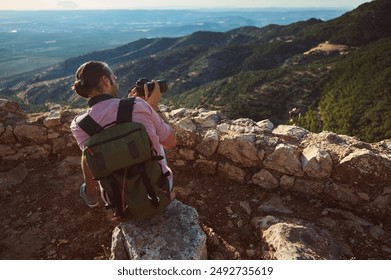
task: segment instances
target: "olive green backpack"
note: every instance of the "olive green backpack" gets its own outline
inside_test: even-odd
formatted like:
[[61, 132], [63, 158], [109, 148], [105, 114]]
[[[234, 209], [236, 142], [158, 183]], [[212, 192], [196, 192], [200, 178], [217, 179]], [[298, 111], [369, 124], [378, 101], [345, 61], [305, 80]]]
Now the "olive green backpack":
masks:
[[153, 148], [145, 127], [140, 123], [132, 122], [132, 117], [134, 98], [120, 100], [116, 122], [103, 127], [98, 124], [87, 114], [78, 122], [79, 127], [91, 137], [84, 143], [82, 155], [86, 160], [95, 180], [99, 180], [106, 196], [106, 207], [114, 209], [115, 213], [124, 219], [139, 220], [151, 218], [161, 212], [170, 202], [170, 190], [167, 177], [170, 173], [164, 174], [159, 161], [164, 158], [157, 155]]

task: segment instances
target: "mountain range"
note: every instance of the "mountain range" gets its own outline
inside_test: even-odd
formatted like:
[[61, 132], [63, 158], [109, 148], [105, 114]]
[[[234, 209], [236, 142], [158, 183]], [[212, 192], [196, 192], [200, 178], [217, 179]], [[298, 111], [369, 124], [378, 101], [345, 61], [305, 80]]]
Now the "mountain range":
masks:
[[75, 107], [85, 106], [85, 101], [77, 97], [70, 88], [74, 80], [73, 76], [78, 66], [88, 60], [105, 60], [115, 72], [123, 95], [140, 76], [152, 79], [166, 79], [170, 89], [165, 93], [163, 102], [173, 108], [181, 107], [218, 109], [231, 118], [247, 117], [256, 120], [269, 119], [276, 124], [287, 123], [298, 124], [315, 132], [327, 130], [342, 134], [353, 135], [370, 142], [391, 138], [391, 18], [391, 2], [387, 0], [376, 0], [361, 5], [357, 8], [335, 19], [326, 21], [314, 18], [285, 25], [272, 24], [261, 28], [249, 26], [234, 29], [224, 32], [203, 31], [180, 37], [144, 38], [116, 48], [91, 53], [69, 59], [42, 70], [21, 74], [0, 82], [1, 96], [21, 101], [32, 110], [45, 110], [52, 103]]
[[272, 9], [240, 9], [224, 10], [220, 9], [204, 10], [71, 10], [49, 11], [0, 11], [0, 79], [49, 66], [75, 56], [109, 48], [114, 48], [142, 38], [173, 37], [185, 36], [197, 31], [215, 31], [222, 32], [248, 25], [262, 27], [272, 23], [277, 24], [287, 24], [316, 16], [325, 20], [332, 19], [344, 13], [347, 9], [328, 8], [316, 9]]

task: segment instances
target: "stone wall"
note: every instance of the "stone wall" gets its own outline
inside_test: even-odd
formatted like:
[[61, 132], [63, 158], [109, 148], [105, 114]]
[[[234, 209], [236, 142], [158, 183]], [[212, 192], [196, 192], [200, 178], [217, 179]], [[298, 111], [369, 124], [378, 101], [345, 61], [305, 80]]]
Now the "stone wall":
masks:
[[61, 110], [61, 108], [55, 109], [48, 113], [36, 114], [27, 114], [21, 110], [19, 106], [16, 102], [0, 99], [0, 156], [2, 160], [2, 168], [8, 168], [6, 163], [47, 159], [52, 156], [61, 157], [65, 157], [69, 155], [76, 155], [78, 149], [70, 130], [69, 125], [76, 113], [76, 111]]
[[237, 181], [246, 185], [251, 184], [267, 190], [279, 188], [284, 191], [302, 193], [306, 195], [321, 197], [326, 197], [348, 207], [353, 208], [359, 207], [371, 212], [387, 212], [391, 202], [391, 140], [385, 140], [378, 143], [369, 144], [354, 138], [329, 132], [311, 133], [305, 129], [295, 126], [280, 125], [276, 127], [268, 120], [258, 122], [248, 119], [226, 120], [216, 111], [179, 109], [167, 113], [171, 121], [175, 125], [179, 141], [177, 149], [169, 153], [170, 160], [177, 166], [182, 166], [207, 176], [221, 176]]
[[62, 110], [58, 107], [47, 113], [28, 114], [21, 109], [18, 103], [0, 98], [0, 194], [8, 188], [23, 181], [28, 174], [32, 167], [37, 168], [42, 162], [53, 160], [54, 162], [61, 161], [58, 171], [59, 175], [68, 173], [70, 168], [75, 169], [80, 166], [80, 151], [72, 135], [69, 127], [70, 123], [79, 110], [72, 111]]
[[[168, 152], [169, 159], [175, 167], [187, 168], [206, 176], [223, 176], [247, 185], [251, 184], [267, 190], [279, 188], [284, 191], [302, 193], [306, 195], [329, 198], [346, 206], [363, 208], [371, 212], [386, 212], [391, 202], [391, 139], [371, 144], [360, 141], [355, 138], [328, 132], [314, 134], [300, 127], [280, 125], [276, 127], [268, 120], [258, 122], [248, 119], [226, 120], [216, 111], [179, 109], [166, 113], [176, 130], [178, 141], [177, 148]], [[78, 164], [80, 152], [69, 128], [70, 122], [81, 110], [63, 110], [56, 108], [49, 113], [37, 114], [27, 114], [20, 109], [17, 103], [0, 98], [0, 156], [1, 160], [0, 181], [1, 188], [6, 188], [23, 179], [20, 175], [21, 170], [27, 173], [25, 164], [29, 162], [56, 159], [62, 161], [58, 172]]]

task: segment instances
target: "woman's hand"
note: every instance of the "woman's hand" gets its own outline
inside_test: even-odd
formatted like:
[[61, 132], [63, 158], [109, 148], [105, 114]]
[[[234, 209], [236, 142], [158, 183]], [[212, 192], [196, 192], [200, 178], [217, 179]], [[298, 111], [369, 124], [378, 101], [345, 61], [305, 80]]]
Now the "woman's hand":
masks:
[[160, 101], [161, 97], [161, 94], [159, 84], [154, 80], [151, 81], [154, 83], [154, 88], [150, 94], [148, 90], [147, 84], [144, 84], [145, 98], [145, 99], [150, 106], [156, 111], [160, 110], [159, 109], [158, 105]]
[[155, 111], [159, 110], [158, 104], [159, 104], [161, 98], [161, 94], [159, 84], [154, 80], [151, 81], [154, 83], [154, 88], [150, 94], [148, 88], [147, 84], [144, 84], [144, 88], [145, 96], [141, 96], [137, 93], [137, 89], [138, 88], [134, 87], [129, 91], [128, 95], [129, 99], [131, 97], [139, 97], [145, 100]]
[[137, 88], [134, 86], [128, 93], [128, 98], [134, 97], [138, 96], [137, 92]]

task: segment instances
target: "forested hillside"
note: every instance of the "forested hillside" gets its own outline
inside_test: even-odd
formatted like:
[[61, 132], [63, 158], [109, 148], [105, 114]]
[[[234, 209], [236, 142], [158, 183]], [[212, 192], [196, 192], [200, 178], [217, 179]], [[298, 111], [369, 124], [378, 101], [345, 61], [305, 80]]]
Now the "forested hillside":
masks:
[[320, 103], [320, 112], [323, 125], [323, 129], [337, 132], [342, 134], [355, 135], [367, 141], [373, 141], [391, 137], [391, 38], [387, 38], [363, 48], [356, 52], [339, 63], [332, 74], [331, 81], [324, 90]]

